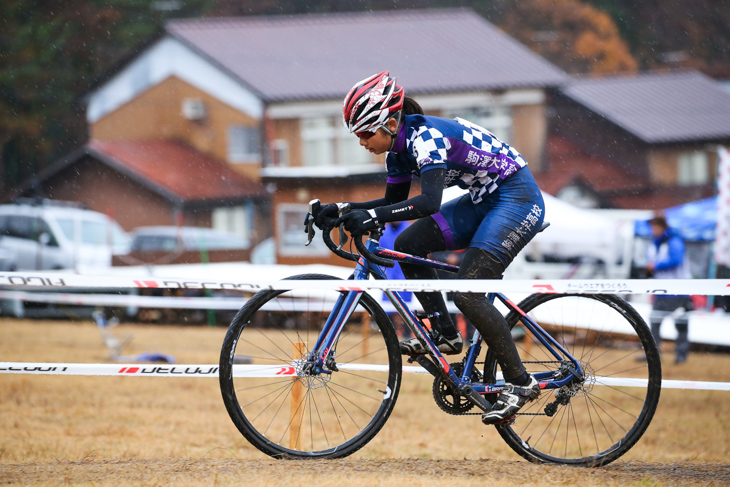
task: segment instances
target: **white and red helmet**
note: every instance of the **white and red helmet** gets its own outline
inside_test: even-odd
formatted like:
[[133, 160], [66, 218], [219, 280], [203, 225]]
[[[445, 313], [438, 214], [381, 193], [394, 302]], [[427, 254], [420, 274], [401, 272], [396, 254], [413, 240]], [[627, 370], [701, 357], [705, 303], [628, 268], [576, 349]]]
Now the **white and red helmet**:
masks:
[[389, 72], [385, 71], [363, 80], [355, 84], [345, 97], [343, 107], [344, 124], [350, 133], [374, 132], [385, 124], [391, 118], [398, 115], [403, 107], [404, 91], [402, 87], [396, 84], [396, 79], [389, 76]]

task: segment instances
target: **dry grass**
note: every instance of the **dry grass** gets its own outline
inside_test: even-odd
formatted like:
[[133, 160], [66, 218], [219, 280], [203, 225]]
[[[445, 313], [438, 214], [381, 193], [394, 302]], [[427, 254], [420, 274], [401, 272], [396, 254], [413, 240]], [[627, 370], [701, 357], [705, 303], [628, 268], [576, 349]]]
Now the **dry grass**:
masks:
[[[345, 460], [318, 462], [272, 461], [249, 445], [239, 434], [225, 412], [216, 379], [195, 378], [67, 377], [0, 374], [0, 482], [33, 485], [59, 484], [130, 485], [228, 485], [244, 483], [249, 486], [314, 482], [320, 485], [341, 485], [345, 478], [350, 487], [365, 485], [433, 485], [456, 486], [488, 481], [527, 485], [730, 485], [730, 397], [727, 392], [665, 389], [654, 422], [636, 447], [615, 464], [599, 469], [589, 470], [533, 465], [521, 460], [490, 427], [483, 427], [475, 417], [452, 417], [440, 411], [432, 399], [429, 377], [406, 375], [397, 406], [385, 429], [359, 453]], [[0, 361], [103, 363], [106, 353], [94, 325], [89, 322], [43, 322], [0, 319]], [[122, 325], [115, 332], [135, 335], [127, 353], [157, 351], [171, 354], [181, 363], [217, 363], [224, 328]], [[663, 364], [666, 379], [730, 381], [730, 356], [717, 354], [692, 354], [688, 363], [677, 367], [668, 360]]]

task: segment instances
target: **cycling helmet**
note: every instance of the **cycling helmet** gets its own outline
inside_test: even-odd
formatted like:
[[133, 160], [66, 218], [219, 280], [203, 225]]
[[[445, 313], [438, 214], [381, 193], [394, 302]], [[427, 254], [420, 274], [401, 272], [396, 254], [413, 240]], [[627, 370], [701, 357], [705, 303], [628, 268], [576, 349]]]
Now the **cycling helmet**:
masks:
[[396, 79], [389, 76], [389, 72], [385, 71], [363, 80], [355, 84], [345, 97], [343, 107], [344, 124], [350, 133], [374, 132], [385, 125], [389, 119], [395, 116], [399, 116], [403, 106], [404, 92], [403, 88], [396, 84]]

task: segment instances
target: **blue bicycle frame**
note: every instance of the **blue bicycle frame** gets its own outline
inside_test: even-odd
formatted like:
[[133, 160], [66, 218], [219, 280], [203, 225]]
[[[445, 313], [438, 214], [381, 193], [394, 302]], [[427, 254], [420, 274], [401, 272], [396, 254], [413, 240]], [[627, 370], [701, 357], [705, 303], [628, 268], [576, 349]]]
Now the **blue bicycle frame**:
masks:
[[[435, 371], [449, 377], [454, 386], [461, 388], [467, 386], [480, 396], [501, 392], [504, 388], [504, 380], [498, 380], [496, 384], [471, 383], [471, 374], [481, 349], [482, 340], [478, 331], [474, 332], [466, 357], [461, 378], [455, 373], [445, 358], [434, 344], [424, 326], [402, 299], [397, 291], [385, 290], [385, 294], [417, 338], [426, 346], [435, 365]], [[583, 380], [583, 373], [580, 363], [537, 323], [528, 316], [515, 304], [501, 293], [488, 293], [488, 299], [493, 302], [496, 297], [510, 309], [522, 315], [522, 322], [532, 335], [539, 340], [561, 365], [561, 369], [533, 374], [540, 384], [540, 389], [556, 389], [564, 386], [577, 379]], [[359, 303], [362, 291], [349, 291], [340, 294], [307, 360], [311, 364], [312, 372], [328, 374], [337, 369], [333, 349], [345, 323]], [[400, 262], [420, 265], [452, 272], [458, 272], [458, 267], [436, 261], [398, 252], [380, 247], [376, 240], [368, 239], [365, 247], [375, 255]], [[349, 280], [367, 280], [371, 274], [377, 279], [387, 279], [383, 271], [380, 267], [361, 256]], [[428, 369], [435, 376], [434, 369], [418, 360], [420, 364]]]

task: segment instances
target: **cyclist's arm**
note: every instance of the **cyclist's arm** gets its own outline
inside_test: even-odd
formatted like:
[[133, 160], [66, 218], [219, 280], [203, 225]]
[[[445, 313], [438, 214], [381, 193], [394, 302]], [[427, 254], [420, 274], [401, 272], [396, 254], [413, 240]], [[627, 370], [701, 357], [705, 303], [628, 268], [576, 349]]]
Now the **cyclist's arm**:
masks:
[[361, 209], [368, 210], [384, 206], [398, 203], [407, 200], [410, 190], [411, 182], [409, 179], [408, 181], [396, 183], [387, 183], [384, 197], [366, 202], [350, 203], [352, 209]]
[[439, 168], [436, 168], [421, 172], [421, 194], [409, 199], [405, 199], [394, 204], [388, 204], [380, 206], [374, 208], [375, 213], [378, 221], [382, 223], [393, 221], [405, 221], [420, 218], [434, 214], [440, 209], [442, 199], [443, 187], [446, 170]]

